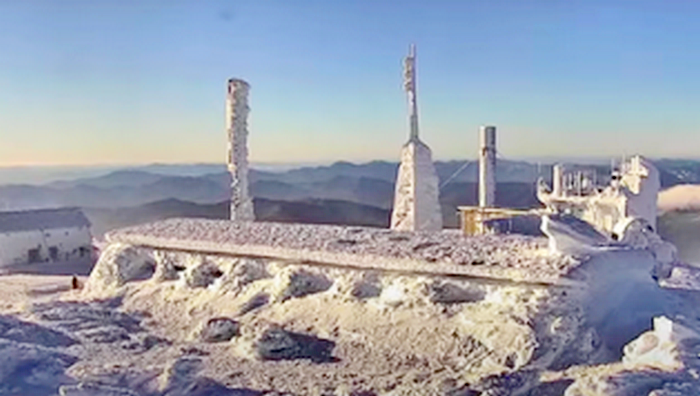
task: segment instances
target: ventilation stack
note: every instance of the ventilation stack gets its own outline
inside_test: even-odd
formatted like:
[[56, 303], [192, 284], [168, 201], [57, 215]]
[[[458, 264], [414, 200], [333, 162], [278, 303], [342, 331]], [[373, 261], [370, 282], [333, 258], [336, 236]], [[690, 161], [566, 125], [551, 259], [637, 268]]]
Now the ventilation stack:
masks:
[[479, 170], [479, 207], [484, 208], [495, 207], [496, 177], [496, 126], [482, 126], [480, 130]]
[[555, 164], [552, 169], [552, 179], [553, 177], [552, 186], [553, 186], [552, 193], [553, 197], [560, 197], [564, 196], [564, 188], [563, 184], [564, 174], [564, 169], [563, 165], [559, 164]]

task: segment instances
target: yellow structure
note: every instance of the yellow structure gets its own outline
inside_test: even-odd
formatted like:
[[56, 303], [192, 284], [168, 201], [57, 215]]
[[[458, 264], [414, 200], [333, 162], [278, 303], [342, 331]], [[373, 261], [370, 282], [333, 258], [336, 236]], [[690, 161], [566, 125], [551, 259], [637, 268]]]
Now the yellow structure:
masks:
[[470, 206], [460, 206], [458, 208], [460, 215], [461, 229], [465, 234], [470, 236], [487, 234], [492, 231], [487, 227], [486, 222], [490, 220], [502, 219], [506, 219], [524, 215], [533, 214], [533, 211], [525, 210], [518, 210], [502, 208]]

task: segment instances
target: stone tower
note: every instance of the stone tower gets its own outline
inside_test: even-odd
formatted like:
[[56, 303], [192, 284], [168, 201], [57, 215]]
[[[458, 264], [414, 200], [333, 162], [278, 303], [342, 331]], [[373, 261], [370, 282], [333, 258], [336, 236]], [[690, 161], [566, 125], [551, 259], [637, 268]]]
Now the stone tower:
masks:
[[247, 120], [249, 111], [248, 100], [249, 84], [243, 80], [237, 79], [229, 79], [226, 102], [226, 127], [228, 139], [227, 165], [232, 178], [231, 188], [232, 192], [230, 210], [230, 219], [234, 221], [251, 221], [255, 219], [252, 200], [249, 195], [248, 171]]
[[410, 129], [409, 140], [403, 147], [401, 153], [401, 161], [396, 182], [394, 204], [391, 222], [391, 228], [395, 230], [408, 231], [433, 231], [442, 229], [442, 216], [439, 201], [439, 181], [432, 160], [432, 154], [430, 148], [419, 139], [418, 126], [417, 101], [416, 95], [415, 46], [412, 45], [404, 63], [404, 88], [407, 93], [409, 109], [409, 125]]

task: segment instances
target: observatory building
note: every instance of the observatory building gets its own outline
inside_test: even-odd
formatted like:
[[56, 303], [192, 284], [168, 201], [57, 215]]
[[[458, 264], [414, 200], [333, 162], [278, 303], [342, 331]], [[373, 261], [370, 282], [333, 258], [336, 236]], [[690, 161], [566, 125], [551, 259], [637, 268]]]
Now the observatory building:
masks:
[[81, 210], [72, 208], [64, 209], [48, 209], [8, 212], [0, 212], [0, 267], [45, 262], [54, 262], [71, 260], [83, 258], [88, 259], [92, 253], [92, 237], [90, 231], [90, 223]]
[[567, 170], [563, 165], [554, 165], [553, 170], [551, 191], [543, 180], [539, 180], [537, 197], [551, 212], [572, 214], [591, 224], [601, 233], [616, 238], [623, 234], [632, 221], [641, 222], [656, 232], [657, 212], [657, 201], [660, 184], [659, 172], [651, 162], [638, 154], [627, 161], [622, 162], [619, 169], [612, 172], [610, 184], [606, 186], [597, 186], [594, 173], [577, 170]]
[[396, 183], [394, 204], [391, 221], [391, 229], [405, 231], [434, 231], [442, 229], [442, 216], [439, 201], [439, 180], [433, 164], [431, 151], [429, 147], [419, 139], [416, 89], [415, 46], [411, 46], [410, 51], [404, 62], [404, 88], [407, 93], [409, 109], [410, 136], [408, 141], [403, 147], [401, 153], [401, 160]]

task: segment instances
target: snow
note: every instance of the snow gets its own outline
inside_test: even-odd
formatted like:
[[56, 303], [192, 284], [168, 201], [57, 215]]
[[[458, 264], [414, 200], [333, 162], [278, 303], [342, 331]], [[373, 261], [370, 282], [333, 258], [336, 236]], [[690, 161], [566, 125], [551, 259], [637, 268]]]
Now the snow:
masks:
[[442, 215], [439, 202], [439, 180], [432, 161], [431, 149], [417, 138], [411, 140], [402, 148], [400, 165], [397, 177], [393, 211], [392, 213], [391, 228], [400, 231], [435, 231], [442, 229]]
[[[627, 162], [622, 164], [620, 173], [611, 181], [610, 185], [600, 189], [591, 189], [585, 194], [557, 190], [557, 194], [547, 191], [548, 187], [540, 179], [538, 190], [538, 199], [554, 213], [577, 213], [577, 216], [586, 221], [605, 235], [610, 236], [618, 223], [630, 218], [643, 220], [656, 231], [657, 211], [657, 201], [660, 188], [660, 177], [657, 169], [652, 162], [641, 156], [634, 156]], [[557, 176], [562, 177], [558, 167]], [[559, 187], [561, 180], [554, 183]]]
[[[147, 367], [158, 368], [160, 393], [168, 388], [164, 379], [173, 364], [180, 359], [200, 359], [202, 367], [188, 378], [189, 383], [206, 378], [232, 388], [287, 391], [299, 395], [312, 394], [326, 388], [347, 390], [372, 389], [383, 394], [392, 389], [399, 394], [412, 394], [418, 387], [428, 394], [440, 394], [445, 382], [454, 381], [456, 387], [521, 368], [538, 361], [545, 365], [556, 356], [557, 345], [566, 345], [581, 329], [574, 310], [562, 307], [575, 303], [562, 298], [561, 293], [544, 285], [517, 286], [465, 278], [427, 276], [414, 273], [398, 273], [278, 261], [271, 259], [229, 256], [138, 247], [133, 247], [144, 262], [155, 257], [156, 266], [166, 265], [177, 268], [177, 279], [167, 280], [157, 277], [158, 268], [150, 279], [125, 281], [117, 287], [90, 288], [70, 298], [86, 301], [38, 307], [32, 317], [42, 323], [50, 323], [65, 330], [75, 322], [76, 315], [86, 318], [86, 326], [105, 331], [134, 323], [139, 326], [125, 333], [106, 344], [86, 330], [73, 330], [82, 343], [135, 351], [137, 355], [115, 357], [103, 350], [91, 350], [69, 373], [82, 383], [89, 383], [105, 364], [118, 358], [123, 365], [134, 365], [146, 373]], [[257, 347], [273, 327], [296, 334], [303, 340], [319, 339], [333, 342], [332, 361], [323, 363], [302, 357], [271, 363], [260, 357]], [[228, 341], [208, 343], [201, 336], [209, 323], [216, 318], [230, 318], [238, 324], [238, 333]], [[224, 273], [206, 287], [185, 282], [189, 269], [203, 264], [215, 265]], [[146, 349], [144, 340], [149, 336], [167, 339]], [[539, 322], [553, 323], [563, 321], [571, 325], [539, 327]], [[123, 383], [101, 383], [124, 389]], [[243, 309], [256, 299], [257, 308]], [[178, 352], [197, 349], [196, 355]], [[89, 318], [104, 318], [99, 325]], [[111, 254], [116, 266], [121, 259]], [[94, 271], [96, 279], [103, 272]], [[100, 284], [92, 279], [87, 284]], [[231, 371], [240, 373], [231, 378]]]
[[554, 254], [579, 255], [585, 255], [603, 251], [610, 246], [612, 241], [599, 232], [588, 223], [573, 216], [567, 215], [542, 215], [541, 230], [549, 238], [549, 251]]
[[[0, 346], [7, 351], [0, 360], [0, 372], [17, 389], [36, 395], [159, 395], [226, 394], [263, 395], [272, 390], [297, 395], [348, 395], [366, 390], [380, 396], [466, 394], [675, 395], [698, 390], [699, 351], [700, 309], [694, 293], [700, 292], [700, 270], [665, 259], [654, 246], [660, 242], [639, 222], [629, 222], [615, 244], [584, 224], [552, 215], [546, 228], [554, 238], [568, 237], [571, 246], [586, 244], [586, 254], [575, 260], [559, 248], [552, 255], [544, 238], [513, 236], [465, 237], [455, 232], [402, 232], [368, 228], [176, 219], [122, 230], [107, 235], [109, 243], [82, 291], [66, 290], [71, 278], [15, 275], [0, 277]], [[659, 264], [668, 265], [668, 274], [657, 281], [652, 275]]]
[[416, 83], [416, 59], [415, 46], [411, 45], [409, 54], [404, 61], [404, 85], [407, 95], [409, 114], [409, 140], [403, 147], [401, 153], [401, 160], [395, 186], [395, 193], [391, 224], [391, 229], [403, 231], [436, 231], [442, 229], [442, 215], [439, 200], [439, 180], [432, 159], [431, 149], [419, 139]]
[[248, 94], [250, 87], [248, 83], [239, 79], [230, 79], [228, 83], [228, 91], [226, 103], [226, 126], [228, 138], [228, 152], [227, 163], [232, 179], [231, 185], [232, 193], [230, 211], [231, 220], [244, 221], [254, 220], [253, 202], [249, 194], [249, 183], [248, 176], [249, 168], [247, 143], [248, 139], [248, 127], [247, 120], [249, 111], [248, 102]]
[[86, 285], [87, 289], [96, 287], [100, 288], [105, 287], [110, 288], [117, 287], [128, 281], [151, 277], [156, 269], [152, 258], [140, 255], [135, 247], [125, 244], [110, 244], [103, 252], [93, 270], [91, 279], [99, 278], [101, 281], [99, 285], [95, 285], [90, 281]]
[[372, 228], [253, 222], [237, 222], [197, 219], [173, 219], [124, 229], [107, 234], [106, 238], [109, 242], [174, 250], [253, 257], [263, 257], [295, 261], [304, 261], [336, 266], [340, 265], [371, 269], [433, 274], [446, 274], [476, 276], [499, 280], [564, 284], [568, 281], [562, 277], [579, 263], [567, 256], [549, 256], [546, 250], [547, 240], [543, 238], [513, 235], [466, 237], [457, 231], [427, 232], [404, 232]]

